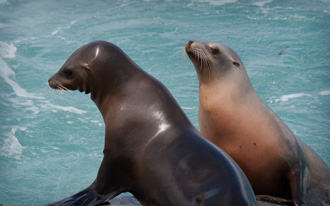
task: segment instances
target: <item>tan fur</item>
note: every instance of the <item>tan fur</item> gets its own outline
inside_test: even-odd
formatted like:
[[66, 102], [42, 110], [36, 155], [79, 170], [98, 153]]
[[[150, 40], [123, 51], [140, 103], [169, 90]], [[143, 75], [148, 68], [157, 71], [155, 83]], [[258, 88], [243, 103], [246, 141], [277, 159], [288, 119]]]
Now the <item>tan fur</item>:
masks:
[[[206, 138], [228, 153], [238, 164], [248, 177], [256, 195], [268, 195], [292, 199], [295, 205], [330, 205], [330, 170], [326, 163], [310, 148], [295, 136], [280, 118], [264, 103], [253, 88], [243, 64], [238, 55], [228, 47], [216, 42], [204, 42], [188, 41], [185, 46], [186, 51], [195, 66], [199, 80], [199, 106], [198, 117], [201, 134]], [[204, 50], [204, 59], [196, 58], [194, 50]], [[208, 67], [203, 66], [202, 62], [210, 62]], [[206, 68], [211, 75], [205, 75]]]

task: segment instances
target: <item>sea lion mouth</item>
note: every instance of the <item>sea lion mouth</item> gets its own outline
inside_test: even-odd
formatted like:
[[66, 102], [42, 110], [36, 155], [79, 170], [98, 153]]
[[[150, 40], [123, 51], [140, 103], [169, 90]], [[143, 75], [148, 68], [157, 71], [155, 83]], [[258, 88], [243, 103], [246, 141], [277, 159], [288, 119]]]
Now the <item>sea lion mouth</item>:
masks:
[[70, 89], [66, 87], [61, 84], [58, 84], [54, 85], [50, 85], [52, 89], [53, 89], [62, 94], [63, 94], [63, 92], [71, 90], [72, 89]]
[[76, 89], [69, 87], [71, 86], [64, 86], [64, 85], [57, 82], [51, 81], [50, 80], [49, 85], [50, 87], [60, 93], [63, 94], [63, 92], [67, 91], [71, 91]]

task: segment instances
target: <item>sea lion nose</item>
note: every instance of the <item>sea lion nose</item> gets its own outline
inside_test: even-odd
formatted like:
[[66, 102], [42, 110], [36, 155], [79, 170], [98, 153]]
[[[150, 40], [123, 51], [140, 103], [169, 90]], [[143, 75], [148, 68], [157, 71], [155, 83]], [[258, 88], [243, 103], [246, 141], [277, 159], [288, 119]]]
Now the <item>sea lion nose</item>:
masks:
[[188, 43], [188, 48], [190, 48], [191, 44], [195, 41], [189, 40]]
[[51, 84], [52, 80], [53, 82], [54, 76], [51, 76], [48, 80], [48, 83]]
[[54, 77], [53, 75], [50, 79], [49, 77], [48, 83], [51, 88], [56, 88], [56, 83], [54, 79]]

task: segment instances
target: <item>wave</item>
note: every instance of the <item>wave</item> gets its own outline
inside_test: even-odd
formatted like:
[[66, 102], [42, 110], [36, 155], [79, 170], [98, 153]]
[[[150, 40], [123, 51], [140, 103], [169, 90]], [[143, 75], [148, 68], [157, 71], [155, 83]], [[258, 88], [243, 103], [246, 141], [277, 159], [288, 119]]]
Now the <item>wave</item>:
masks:
[[15, 75], [14, 71], [10, 69], [6, 62], [1, 58], [0, 59], [0, 75], [5, 81], [6, 82], [11, 86], [17, 96], [22, 97], [31, 97], [34, 95], [29, 94], [26, 90], [20, 87], [18, 83], [17, 83], [8, 77], [13, 76]]
[[33, 94], [28, 92], [20, 86], [17, 82], [13, 81], [10, 77], [14, 77], [15, 73], [8, 65], [4, 60], [3, 58], [15, 58], [17, 49], [13, 44], [9, 44], [5, 42], [0, 42], [0, 77], [2, 77], [5, 81], [5, 82], [11, 86], [15, 94], [20, 97], [30, 98], [39, 99], [43, 99], [40, 97], [38, 97]]
[[0, 149], [0, 156], [13, 157], [17, 159], [19, 158], [22, 153], [22, 146], [19, 142], [16, 136], [15, 137], [16, 132], [18, 129], [24, 131], [27, 129], [23, 127], [15, 127], [17, 128], [12, 128], [10, 132], [5, 135], [5, 138], [0, 138], [1, 139], [3, 139], [2, 142]]
[[45, 102], [45, 106], [46, 105], [54, 109], [55, 109], [54, 112], [56, 112], [56, 110], [61, 110], [63, 111], [70, 112], [78, 114], [82, 114], [87, 113], [87, 111], [81, 110], [71, 106], [67, 107], [64, 106], [54, 105], [48, 102]]
[[257, 6], [262, 7], [266, 4], [268, 4], [274, 1], [272, 0], [266, 0], [264, 1], [260, 1], [252, 3], [253, 5]]
[[327, 90], [319, 92], [319, 94], [323, 96], [330, 95], [330, 90]]
[[15, 72], [12, 70], [10, 68], [4, 60], [0, 57], [0, 77], [2, 77], [5, 81], [5, 82], [11, 86], [15, 94], [19, 97], [29, 98], [38, 99], [43, 99], [42, 97], [38, 97], [33, 94], [28, 92], [20, 86], [17, 82], [13, 81], [10, 77], [15, 76]]
[[53, 36], [57, 34], [64, 29], [70, 29], [72, 25], [74, 25], [77, 21], [78, 20], [74, 20], [72, 21], [71, 21], [69, 25], [65, 26], [61, 26], [54, 30], [51, 34]]
[[187, 110], [195, 110], [197, 108], [195, 107], [186, 107], [182, 106], [182, 109]]
[[289, 100], [291, 99], [307, 96], [311, 96], [310, 94], [300, 93], [293, 93], [295, 94], [284, 95], [280, 97], [280, 99], [275, 100], [276, 102], [280, 101], [284, 102]]
[[[303, 97], [308, 97], [315, 96], [315, 94], [298, 93], [294, 93], [292, 94], [284, 95], [277, 99], [275, 99], [275, 102], [279, 102], [280, 101], [285, 102], [291, 100], [289, 99], [293, 99]], [[326, 90], [324, 91], [318, 92], [318, 95], [325, 96], [330, 95], [330, 90]]]
[[234, 3], [238, 1], [236, 0], [193, 0], [192, 3], [196, 2], [203, 3], [208, 3], [214, 6], [219, 6], [229, 3]]
[[0, 56], [4, 58], [14, 58], [16, 57], [15, 53], [16, 55], [17, 48], [13, 45], [15, 44], [9, 44], [5, 42], [1, 42], [0, 40]]

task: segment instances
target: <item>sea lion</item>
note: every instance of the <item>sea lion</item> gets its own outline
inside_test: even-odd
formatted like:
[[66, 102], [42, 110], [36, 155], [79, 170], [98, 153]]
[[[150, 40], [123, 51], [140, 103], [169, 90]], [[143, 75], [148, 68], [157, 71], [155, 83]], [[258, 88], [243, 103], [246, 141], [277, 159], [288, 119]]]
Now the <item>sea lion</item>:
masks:
[[223, 151], [201, 137], [167, 89], [157, 80], [145, 72], [136, 64], [116, 45], [102, 41], [97, 41], [86, 44], [74, 52], [55, 75], [48, 80], [51, 88], [59, 90], [79, 90], [80, 92], [91, 93], [91, 98], [97, 106], [103, 117], [105, 124], [105, 137], [104, 156], [95, 181], [86, 189], [74, 195], [56, 203], [53, 205], [96, 205], [106, 202], [122, 192], [130, 192], [144, 205], [174, 206], [195, 205], [256, 205], [254, 193], [246, 177], [234, 161]]
[[259, 97], [252, 85], [242, 62], [238, 55], [231, 48], [216, 42], [206, 42], [188, 41], [185, 45], [185, 50], [196, 69], [199, 81], [199, 105], [198, 116], [200, 129], [202, 136], [209, 140], [228, 153], [244, 171], [252, 186], [256, 195], [270, 195], [293, 200], [295, 205], [330, 205], [330, 170], [328, 165], [309, 147], [296, 137], [285, 124]]

